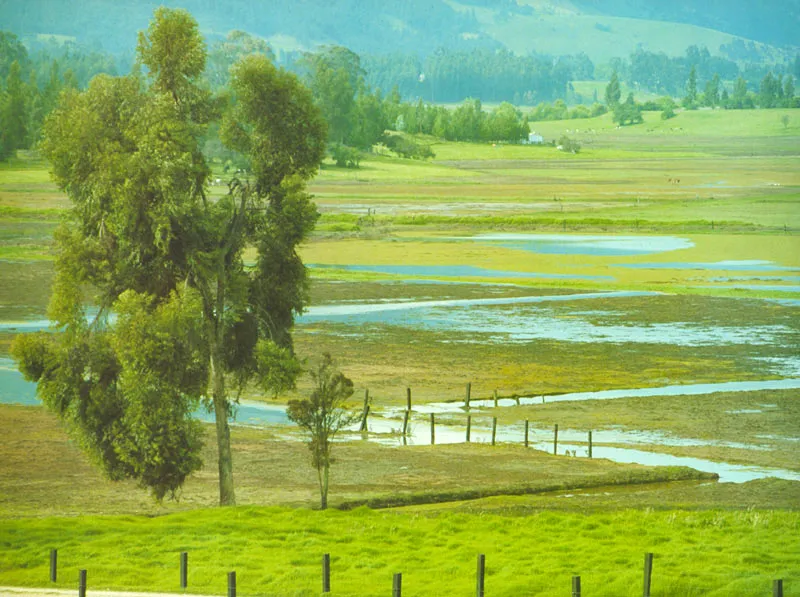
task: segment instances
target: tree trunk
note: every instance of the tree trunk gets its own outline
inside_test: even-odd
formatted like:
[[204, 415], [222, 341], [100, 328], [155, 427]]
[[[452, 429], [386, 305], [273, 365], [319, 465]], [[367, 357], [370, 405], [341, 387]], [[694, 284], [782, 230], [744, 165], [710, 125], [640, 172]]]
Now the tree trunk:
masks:
[[322, 510], [327, 509], [328, 482], [329, 476], [329, 465], [325, 465], [318, 471], [318, 475], [320, 486], [320, 506]]
[[224, 393], [224, 373], [220, 367], [216, 366], [215, 361], [212, 357], [212, 380], [213, 388], [212, 392], [215, 414], [218, 455], [220, 506], [235, 505], [235, 497], [232, 466], [232, 456], [230, 440], [230, 429], [228, 421], [229, 405]]
[[[210, 323], [210, 369], [212, 392], [212, 397], [214, 405], [217, 437], [220, 502], [221, 506], [235, 505], [235, 498], [232, 467], [232, 455], [230, 441], [230, 429], [228, 420], [230, 405], [225, 392], [225, 377], [223, 352], [222, 315], [224, 309], [225, 287], [221, 271], [218, 275], [214, 309], [215, 317]], [[221, 264], [220, 270], [225, 269]]]
[[219, 485], [220, 497], [220, 505], [224, 506], [231, 505], [235, 505], [235, 496], [233, 480], [232, 463], [232, 457], [230, 441], [230, 430], [227, 417], [228, 409], [227, 400], [214, 398], [216, 424], [218, 452]]

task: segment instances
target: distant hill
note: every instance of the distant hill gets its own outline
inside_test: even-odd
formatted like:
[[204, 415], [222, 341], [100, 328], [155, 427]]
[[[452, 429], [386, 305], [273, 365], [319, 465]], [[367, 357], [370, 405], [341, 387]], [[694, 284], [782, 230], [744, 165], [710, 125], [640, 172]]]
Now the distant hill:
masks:
[[800, 42], [800, 0], [676, 0], [664, 1], [642, 0], [571, 0], [571, 4], [585, 14], [592, 14], [688, 24], [723, 32], [777, 46], [797, 46]]
[[637, 48], [681, 55], [688, 45], [705, 45], [713, 54], [737, 36], [776, 46], [800, 46], [800, 0], [675, 0], [656, 2], [652, 0], [161, 0], [0, 0], [0, 29], [9, 30], [26, 39], [42, 33], [74, 37], [79, 41], [116, 53], [132, 51], [137, 31], [145, 29], [156, 6], [185, 7], [196, 17], [204, 34], [211, 40], [225, 35], [230, 29], [241, 29], [268, 39], [277, 50], [309, 50], [324, 44], [342, 44], [359, 53], [412, 53], [425, 56], [440, 47], [458, 49], [506, 47], [518, 53], [537, 52], [557, 55], [584, 52], [596, 62], [627, 55]]

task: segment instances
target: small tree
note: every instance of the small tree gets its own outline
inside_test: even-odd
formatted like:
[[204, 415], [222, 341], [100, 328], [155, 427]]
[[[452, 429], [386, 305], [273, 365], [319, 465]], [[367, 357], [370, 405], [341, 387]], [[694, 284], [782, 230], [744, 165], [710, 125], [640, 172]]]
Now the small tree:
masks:
[[611, 109], [615, 108], [619, 104], [621, 97], [621, 91], [617, 73], [615, 70], [611, 79], [605, 90], [605, 97], [606, 105]]
[[287, 411], [288, 417], [308, 433], [310, 437], [308, 444], [312, 465], [317, 471], [320, 493], [320, 506], [323, 510], [327, 508], [327, 499], [329, 479], [329, 469], [332, 462], [332, 442], [337, 432], [358, 420], [358, 414], [347, 409], [346, 401], [353, 393], [353, 382], [338, 370], [330, 354], [324, 353], [320, 364], [309, 372], [314, 382], [314, 388], [309, 398], [300, 400], [290, 400]]

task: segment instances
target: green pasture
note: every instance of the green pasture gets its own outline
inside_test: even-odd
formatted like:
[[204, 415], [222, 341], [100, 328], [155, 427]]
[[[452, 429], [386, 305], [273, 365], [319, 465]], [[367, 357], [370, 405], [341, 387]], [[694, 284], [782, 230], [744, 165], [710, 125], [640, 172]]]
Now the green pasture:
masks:
[[[567, 12], [557, 12], [553, 15], [538, 11], [532, 15], [516, 15], [508, 19], [493, 19], [491, 12], [474, 7], [478, 18], [484, 20], [487, 31], [516, 53], [524, 55], [532, 51], [564, 55], [585, 52], [597, 63], [608, 63], [613, 57], [632, 54], [638, 47], [655, 48], [673, 56], [682, 56], [689, 45], [707, 46], [713, 53], [722, 44], [730, 43], [735, 36], [710, 29], [684, 24], [599, 15], [584, 15]], [[540, 4], [532, 0], [527, 0], [527, 4], [533, 4], [537, 10]]]
[[[611, 113], [588, 119], [576, 119], [560, 121], [546, 121], [531, 123], [531, 127], [547, 138], [560, 136], [568, 131], [595, 134], [598, 138], [621, 139], [628, 137], [639, 137], [650, 140], [654, 144], [661, 144], [658, 134], [691, 142], [702, 141], [705, 137], [721, 138], [726, 137], [741, 145], [740, 149], [745, 155], [749, 148], [746, 139], [793, 137], [800, 135], [800, 112], [795, 109], [776, 108], [759, 110], [731, 110], [713, 109], [681, 110], [672, 118], [663, 121], [659, 112], [643, 112], [644, 123], [620, 127], [613, 123]], [[787, 123], [782, 122], [785, 116]]]
[[[237, 571], [237, 593], [244, 596], [293, 595], [319, 595], [322, 553], [331, 553], [331, 595], [354, 596], [388, 594], [394, 573], [403, 572], [403, 595], [473, 595], [476, 554], [486, 554], [486, 593], [501, 596], [568, 594], [572, 575], [580, 575], [584, 591], [599, 596], [613, 597], [641, 595], [643, 553], [654, 552], [653, 595], [754, 596], [768, 594], [774, 578], [794, 579], [800, 575], [798, 543], [793, 540], [800, 526], [800, 514], [782, 511], [623, 511], [592, 514], [573, 512], [531, 512], [526, 515], [415, 510], [385, 513], [363, 509], [347, 512], [243, 507], [200, 510], [157, 517], [117, 516], [0, 520], [4, 564], [0, 570], [0, 585], [42, 586], [47, 584], [49, 549], [59, 548], [59, 588], [73, 587], [78, 569], [87, 568], [89, 589], [135, 589], [153, 591], [179, 591], [178, 556], [183, 550], [189, 553], [188, 590], [196, 593], [225, 594], [228, 571]], [[795, 582], [786, 582], [786, 595], [798, 595]]]

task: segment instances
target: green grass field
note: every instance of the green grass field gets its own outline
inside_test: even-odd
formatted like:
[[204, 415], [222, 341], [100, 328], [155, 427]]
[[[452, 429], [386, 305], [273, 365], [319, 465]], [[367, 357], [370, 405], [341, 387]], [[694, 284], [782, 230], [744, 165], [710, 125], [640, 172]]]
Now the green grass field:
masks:
[[[312, 596], [320, 591], [321, 555], [331, 553], [332, 595], [353, 596], [388, 594], [394, 573], [403, 573], [403, 595], [470, 595], [474, 591], [476, 554], [486, 555], [486, 594], [502, 596], [568, 594], [572, 575], [581, 575], [583, 590], [593, 595], [613, 597], [641, 595], [643, 553], [655, 553], [652, 595], [754, 596], [768, 594], [774, 578], [796, 578], [800, 573], [796, 535], [800, 520], [797, 512], [690, 512], [628, 511], [599, 514], [540, 512], [523, 515], [486, 513], [476, 516], [459, 512], [431, 511], [376, 512], [363, 509], [344, 513], [249, 507], [245, 508], [200, 510], [148, 519], [132, 516], [0, 521], [6, 557], [0, 584], [42, 585], [47, 582], [49, 549], [59, 548], [59, 587], [72, 587], [79, 568], [87, 566], [90, 588], [104, 588], [178, 591], [178, 556], [181, 551], [189, 552], [188, 589], [195, 593], [224, 594], [227, 571], [236, 570], [238, 594], [249, 596], [287, 595]], [[796, 584], [787, 583], [785, 595], [796, 595]]]

